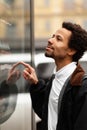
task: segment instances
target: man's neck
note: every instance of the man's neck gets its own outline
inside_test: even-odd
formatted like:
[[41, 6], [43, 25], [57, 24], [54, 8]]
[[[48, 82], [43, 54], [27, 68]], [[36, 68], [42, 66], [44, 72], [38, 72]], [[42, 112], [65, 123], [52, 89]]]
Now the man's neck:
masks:
[[68, 61], [63, 60], [65, 61], [55, 61], [56, 67], [56, 71], [60, 70], [62, 68], [67, 65], [71, 63], [73, 61], [67, 60]]

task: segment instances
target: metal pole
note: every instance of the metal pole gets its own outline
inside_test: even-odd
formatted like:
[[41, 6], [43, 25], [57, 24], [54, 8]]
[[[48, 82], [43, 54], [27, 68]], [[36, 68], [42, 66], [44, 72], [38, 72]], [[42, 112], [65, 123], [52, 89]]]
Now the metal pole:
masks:
[[[35, 47], [34, 44], [34, 0], [30, 0], [30, 43], [31, 57], [31, 63], [32, 67], [35, 67], [34, 60]], [[33, 110], [31, 107], [31, 111], [32, 125], [32, 130], [36, 130], [36, 128], [35, 115]]]
[[35, 67], [34, 62], [34, 55], [35, 51], [34, 38], [34, 0], [30, 0], [30, 43], [31, 57], [31, 64], [34, 68]]

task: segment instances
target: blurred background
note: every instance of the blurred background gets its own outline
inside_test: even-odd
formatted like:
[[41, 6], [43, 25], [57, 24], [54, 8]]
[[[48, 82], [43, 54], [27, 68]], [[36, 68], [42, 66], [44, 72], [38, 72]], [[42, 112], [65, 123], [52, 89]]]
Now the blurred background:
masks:
[[[19, 61], [23, 61], [28, 63], [35, 67], [37, 74], [39, 78], [44, 78], [45, 81], [47, 81], [49, 77], [50, 77], [54, 69], [54, 62], [52, 59], [44, 57], [45, 46], [46, 48], [48, 38], [52, 36], [53, 33], [59, 28], [60, 28], [63, 21], [70, 21], [74, 23], [80, 24], [83, 28], [87, 29], [87, 0], [0, 0], [0, 82], [1, 82], [7, 78], [8, 71], [14, 63], [18, 62]], [[41, 121], [37, 115], [33, 112], [32, 105], [30, 96], [28, 90], [29, 86], [22, 76], [19, 81], [17, 83], [18, 94], [12, 94], [8, 97], [3, 97], [3, 99], [0, 99], [0, 130], [17, 130], [21, 129], [22, 130], [41, 130]], [[81, 63], [86, 70], [87, 73], [87, 56], [86, 54]], [[23, 70], [23, 66], [18, 66], [18, 68], [21, 72]]]
[[[9, 44], [10, 48], [11, 48], [11, 52], [15, 53], [26, 52], [24, 53], [29, 52], [31, 44], [30, 38], [31, 36], [31, 24], [33, 24], [34, 25], [32, 29], [34, 30], [34, 37], [35, 51], [43, 51], [45, 47], [47, 44], [47, 40], [51, 35], [53, 33], [60, 27], [62, 22], [65, 21], [70, 21], [75, 22], [82, 25], [86, 30], [87, 28], [87, 0], [72, 0], [74, 1], [68, 0], [31, 0], [20, 0], [22, 1], [14, 0], [0, 0], [0, 42], [2, 43]], [[31, 16], [32, 14], [32, 18]]]

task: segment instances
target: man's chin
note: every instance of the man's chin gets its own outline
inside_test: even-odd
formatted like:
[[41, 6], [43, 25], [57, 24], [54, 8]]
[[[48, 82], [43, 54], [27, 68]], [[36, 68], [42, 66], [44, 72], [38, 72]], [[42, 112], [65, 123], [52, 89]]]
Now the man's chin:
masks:
[[45, 52], [45, 56], [48, 57], [52, 58], [52, 55], [47, 53], [48, 52]]

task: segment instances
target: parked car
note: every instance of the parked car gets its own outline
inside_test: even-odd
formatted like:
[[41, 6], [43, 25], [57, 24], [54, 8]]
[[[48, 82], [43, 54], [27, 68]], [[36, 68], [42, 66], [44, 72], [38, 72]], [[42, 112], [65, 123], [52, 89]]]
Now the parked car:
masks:
[[[18, 129], [25, 130], [33, 130], [37, 129], [36, 125], [38, 121], [40, 121], [39, 117], [33, 112], [32, 107], [29, 91], [28, 93], [27, 88], [30, 86], [27, 86], [27, 83], [21, 75], [20, 81], [19, 79], [16, 84], [17, 84], [18, 94], [10, 94], [10, 96], [6, 97], [5, 97], [2, 99], [0, 99], [0, 129], [3, 130], [20, 130]], [[23, 61], [27, 63], [31, 64], [31, 58], [30, 54], [26, 54], [26, 53], [24, 54], [4, 54], [0, 55], [0, 74], [1, 72], [0, 78], [0, 82], [1, 82], [7, 78], [7, 74], [9, 70], [15, 62]], [[52, 59], [50, 58], [45, 57], [44, 54], [36, 54], [35, 57], [35, 66], [38, 77], [40, 78], [40, 69], [44, 70], [43, 71], [42, 78], [46, 78], [44, 79], [46, 80], [52, 72], [54, 67], [51, 65], [54, 64]], [[24, 66], [20, 65], [16, 68], [19, 69], [20, 69], [21, 72], [24, 68]], [[49, 73], [48, 70], [48, 69], [50, 69]]]
[[[2, 99], [0, 99], [0, 129], [3, 130], [20, 130], [18, 129], [25, 130], [37, 130], [37, 123], [40, 122], [40, 118], [34, 113], [32, 109], [32, 105], [30, 95], [27, 89], [30, 86], [27, 86], [27, 82], [24, 80], [22, 76], [21, 76], [20, 80], [17, 83], [18, 93], [17, 95], [13, 94], [12, 93], [9, 97]], [[0, 55], [0, 69], [1, 73], [0, 78], [1, 79], [0, 82], [6, 79], [8, 70], [9, 70], [14, 63], [21, 61], [23, 61], [27, 63], [31, 64], [31, 58], [30, 54], [24, 53], [26, 54], [12, 54]], [[40, 53], [35, 55], [35, 66], [38, 77], [39, 78], [43, 78], [46, 82], [50, 76], [53, 72], [55, 67], [54, 60], [50, 58], [45, 57], [43, 53]], [[85, 53], [83, 57], [80, 59], [80, 63], [87, 73], [87, 53]], [[21, 71], [25, 68], [21, 65], [19, 65], [18, 67]], [[38, 125], [38, 130], [39, 130], [39, 126]]]
[[85, 52], [83, 56], [80, 60], [80, 63], [81, 65], [84, 69], [87, 74], [87, 51], [86, 54]]

